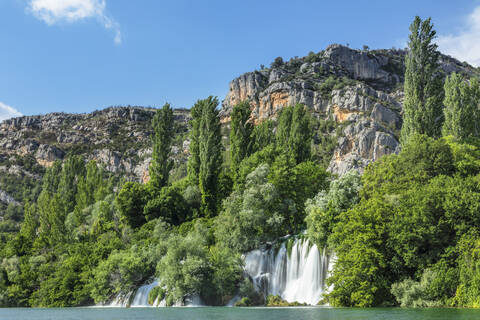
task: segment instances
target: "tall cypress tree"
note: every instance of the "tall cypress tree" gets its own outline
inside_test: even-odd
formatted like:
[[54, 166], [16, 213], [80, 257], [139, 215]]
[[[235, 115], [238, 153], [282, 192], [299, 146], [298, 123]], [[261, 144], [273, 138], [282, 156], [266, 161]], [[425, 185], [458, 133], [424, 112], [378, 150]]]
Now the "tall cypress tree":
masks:
[[289, 142], [292, 155], [295, 160], [297, 164], [306, 161], [310, 159], [311, 155], [311, 151], [312, 131], [311, 126], [310, 115], [304, 105], [298, 104], [293, 109], [291, 128], [290, 131], [290, 137]]
[[218, 102], [217, 98], [211, 96], [202, 101], [202, 114], [199, 127], [199, 158], [200, 162], [199, 171], [199, 186], [202, 196], [202, 210], [205, 216], [210, 216], [216, 214], [216, 196], [218, 185], [218, 179], [221, 169], [223, 157], [223, 149], [221, 131], [221, 125], [219, 115], [219, 111], [217, 110]]
[[235, 180], [238, 173], [239, 166], [242, 160], [250, 155], [253, 149], [253, 139], [252, 135], [254, 128], [252, 121], [250, 121], [251, 111], [250, 104], [246, 101], [234, 106], [231, 116], [230, 146], [231, 164], [234, 180]]
[[205, 100], [198, 100], [195, 104], [191, 109], [191, 115], [192, 119], [190, 122], [191, 126], [190, 137], [190, 143], [189, 148], [190, 156], [187, 163], [188, 177], [189, 182], [193, 185], [197, 185], [200, 166], [199, 151], [200, 122], [202, 115], [202, 110]]
[[152, 157], [152, 161], [150, 165], [149, 172], [152, 185], [156, 188], [160, 189], [168, 184], [169, 173], [173, 166], [173, 161], [170, 157], [174, 133], [174, 118], [173, 111], [168, 103], [156, 112], [156, 113], [152, 121], [152, 125], [154, 133], [152, 137], [153, 148]]
[[432, 137], [436, 137], [440, 136], [443, 117], [442, 108], [443, 94], [442, 77], [439, 71], [437, 45], [433, 43], [436, 33], [430, 18], [423, 21], [417, 15], [410, 27], [409, 44], [408, 42], [409, 51], [406, 57], [406, 66], [404, 88], [405, 95], [404, 104], [404, 108], [403, 125], [401, 133], [401, 139], [404, 144], [409, 137], [416, 133], [425, 134]]
[[59, 202], [61, 202], [58, 207], [63, 207], [64, 212], [62, 213], [65, 215], [73, 210], [76, 204], [76, 197], [78, 184], [79, 180], [85, 176], [85, 171], [86, 171], [84, 158], [80, 156], [76, 155], [74, 156], [70, 156], [65, 159], [63, 163], [63, 167], [60, 176], [60, 180], [58, 186]]
[[297, 164], [309, 159], [311, 155], [311, 145], [312, 135], [310, 114], [309, 114], [304, 105], [298, 104], [294, 107], [288, 107], [282, 110], [278, 123], [276, 137], [277, 146], [279, 147], [294, 160]]
[[445, 97], [444, 101], [445, 107], [444, 111], [445, 121], [442, 128], [444, 136], [451, 135], [460, 140], [463, 140], [470, 137], [474, 137], [479, 135], [480, 109], [479, 111], [480, 95], [480, 88], [478, 80], [474, 78], [467, 82], [464, 77], [456, 73], [454, 73], [445, 79]]
[[261, 150], [271, 144], [275, 142], [275, 137], [274, 133], [275, 125], [272, 120], [264, 120], [263, 122], [255, 126], [254, 127], [252, 135], [252, 139], [254, 140], [252, 153]]
[[286, 107], [282, 109], [279, 117], [276, 132], [276, 144], [281, 148], [286, 151], [288, 151], [289, 145], [290, 134], [291, 126], [293, 111], [293, 107], [289, 106], [291, 107]]

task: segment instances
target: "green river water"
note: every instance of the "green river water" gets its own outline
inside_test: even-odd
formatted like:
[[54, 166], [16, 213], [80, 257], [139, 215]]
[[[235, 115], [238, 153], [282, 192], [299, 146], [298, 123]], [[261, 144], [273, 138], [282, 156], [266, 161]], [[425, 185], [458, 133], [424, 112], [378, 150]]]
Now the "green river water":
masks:
[[390, 308], [364, 309], [310, 307], [294, 308], [239, 308], [217, 307], [203, 307], [201, 308], [74, 308], [50, 309], [24, 309], [12, 308], [0, 309], [0, 320], [125, 320], [214, 320], [218, 319], [245, 320], [371, 320], [379, 319], [414, 320], [428, 320], [451, 319], [460, 320], [475, 319], [480, 320], [480, 310], [464, 309], [412, 309]]

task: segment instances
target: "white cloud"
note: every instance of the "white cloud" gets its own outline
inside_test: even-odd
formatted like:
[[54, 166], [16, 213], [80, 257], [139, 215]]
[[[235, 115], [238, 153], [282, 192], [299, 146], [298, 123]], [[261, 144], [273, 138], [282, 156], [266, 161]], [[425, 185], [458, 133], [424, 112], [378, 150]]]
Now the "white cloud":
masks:
[[61, 23], [73, 23], [85, 19], [94, 18], [98, 20], [105, 28], [113, 31], [115, 35], [114, 40], [115, 44], [121, 44], [122, 38], [119, 24], [111, 17], [106, 13], [106, 0], [29, 0], [28, 9], [34, 16], [50, 25]]
[[444, 35], [440, 35], [437, 40], [440, 52], [448, 54], [462, 61], [466, 61], [475, 66], [480, 66], [480, 7], [476, 7], [471, 14], [467, 16], [463, 24], [462, 30], [456, 34]]
[[22, 114], [12, 107], [0, 102], [0, 121], [14, 117], [22, 116]]

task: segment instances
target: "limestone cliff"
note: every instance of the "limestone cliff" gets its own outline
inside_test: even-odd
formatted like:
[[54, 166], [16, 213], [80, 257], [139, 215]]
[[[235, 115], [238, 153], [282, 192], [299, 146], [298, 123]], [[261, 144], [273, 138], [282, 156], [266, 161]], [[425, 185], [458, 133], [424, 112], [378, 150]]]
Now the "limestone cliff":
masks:
[[[229, 91], [223, 102], [221, 114], [224, 122], [228, 122], [232, 106], [247, 99], [252, 107], [253, 118], [257, 123], [267, 119], [276, 118], [279, 110], [288, 105], [303, 104], [309, 108], [317, 119], [330, 119], [335, 121], [339, 134], [335, 135], [336, 143], [328, 168], [333, 173], [342, 174], [351, 169], [363, 170], [369, 162], [374, 161], [383, 155], [399, 151], [398, 137], [402, 122], [403, 83], [404, 77], [404, 62], [406, 51], [393, 49], [387, 50], [355, 50], [335, 43], [319, 53], [312, 53], [302, 58], [293, 58], [287, 62], [274, 62], [271, 67], [243, 74], [230, 82]], [[444, 73], [448, 74], [454, 71], [469, 74], [477, 73], [476, 69], [447, 56], [441, 55], [441, 66]], [[320, 140], [318, 135], [334, 135], [334, 132], [317, 132], [316, 141]]]
[[[87, 160], [95, 160], [99, 163], [108, 171], [119, 177], [134, 181], [148, 181], [148, 168], [151, 158], [151, 146], [150, 137], [152, 133], [151, 124], [155, 109], [139, 107], [112, 107], [99, 111], [82, 114], [54, 113], [36, 116], [27, 116], [9, 119], [0, 123], [0, 220], [2, 211], [10, 203], [19, 204], [25, 196], [20, 192], [25, 187], [35, 193], [35, 187], [39, 185], [46, 167], [51, 166], [55, 160], [61, 160], [68, 154], [82, 155]], [[176, 127], [176, 135], [175, 144], [172, 149], [174, 159], [178, 167], [185, 166], [187, 155], [183, 146], [188, 133], [189, 110], [179, 109], [174, 111]]]

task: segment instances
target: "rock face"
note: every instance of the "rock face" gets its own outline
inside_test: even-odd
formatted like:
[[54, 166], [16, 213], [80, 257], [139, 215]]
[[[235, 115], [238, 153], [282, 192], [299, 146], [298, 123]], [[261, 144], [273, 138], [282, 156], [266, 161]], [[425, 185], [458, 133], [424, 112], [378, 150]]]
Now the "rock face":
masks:
[[12, 203], [13, 204], [18, 205], [19, 203], [12, 197], [4, 191], [0, 189], [0, 201], [5, 203], [8, 204]]
[[[310, 53], [307, 57], [293, 58], [286, 63], [272, 64], [271, 68], [247, 73], [231, 81], [229, 91], [223, 102], [221, 114], [223, 121], [228, 123], [233, 106], [248, 99], [252, 107], [252, 117], [256, 123], [269, 119], [275, 119], [282, 108], [289, 105], [304, 104], [319, 119], [333, 119], [340, 133], [336, 135], [337, 143], [328, 168], [332, 173], [343, 174], [352, 169], [362, 171], [368, 164], [384, 155], [400, 151], [398, 138], [402, 122], [403, 84], [404, 78], [404, 62], [406, 50], [379, 50], [365, 51], [355, 50], [335, 43], [319, 53]], [[473, 67], [446, 56], [441, 55], [441, 66], [446, 74], [456, 71], [468, 74], [479, 73]], [[332, 131], [319, 134], [332, 135]]]
[[[61, 160], [68, 154], [75, 154], [83, 156], [87, 160], [94, 160], [103, 165], [105, 169], [116, 175], [132, 181], [148, 181], [148, 168], [151, 158], [151, 122], [156, 109], [137, 107], [112, 107], [103, 110], [85, 114], [52, 113], [39, 116], [27, 116], [9, 119], [0, 123], [0, 173], [8, 177], [5, 181], [10, 187], [16, 180], [29, 179], [34, 184], [40, 180], [45, 168], [50, 166], [57, 160]], [[188, 155], [184, 152], [183, 145], [186, 139], [190, 117], [190, 110], [178, 109], [174, 111], [177, 135], [180, 135], [173, 149], [175, 163], [180, 164], [185, 163]], [[1, 191], [3, 179], [0, 179], [0, 203], [17, 203], [22, 200], [21, 195], [11, 194]], [[6, 186], [2, 188], [7, 191]]]

